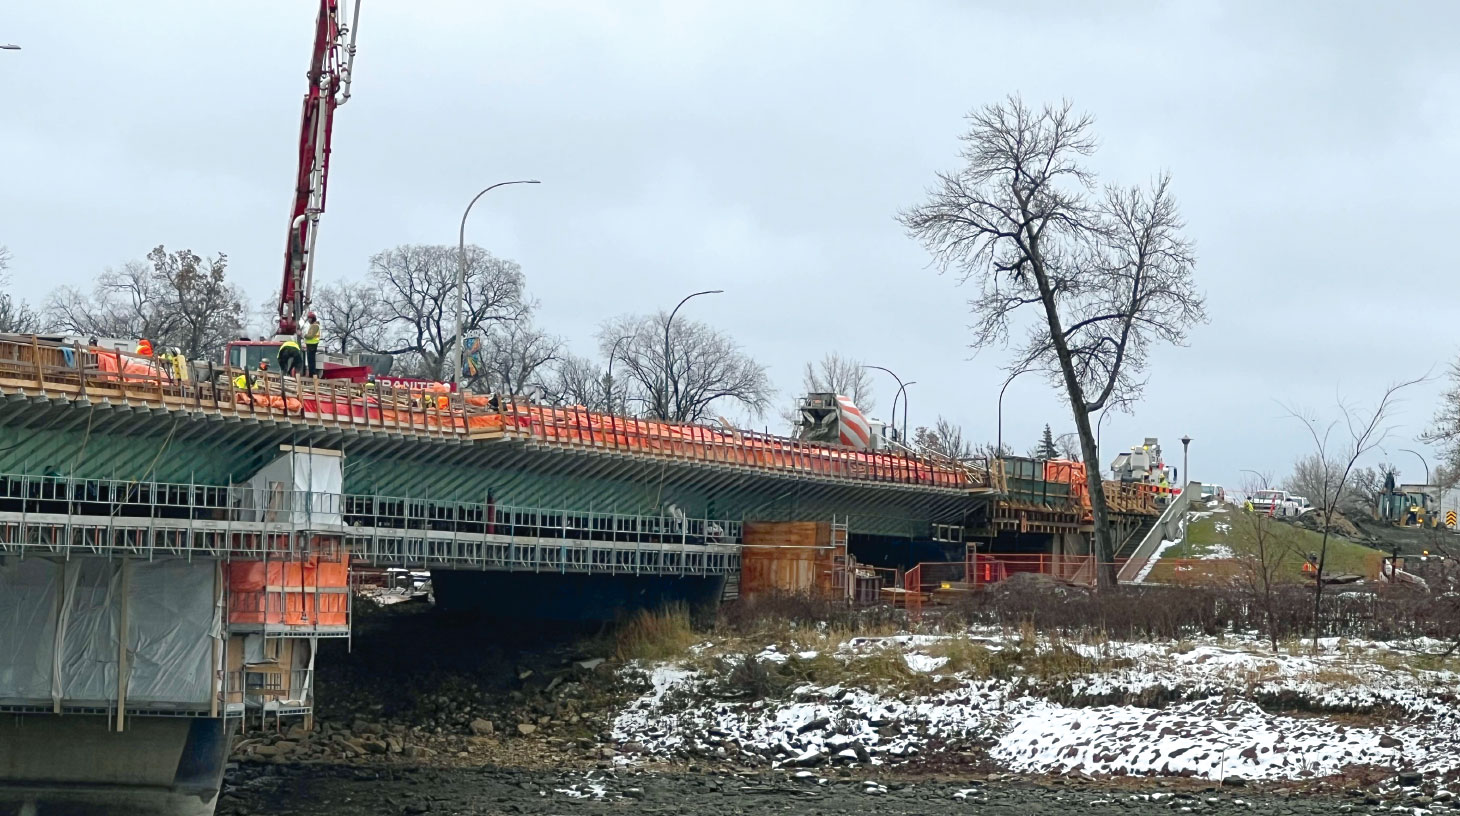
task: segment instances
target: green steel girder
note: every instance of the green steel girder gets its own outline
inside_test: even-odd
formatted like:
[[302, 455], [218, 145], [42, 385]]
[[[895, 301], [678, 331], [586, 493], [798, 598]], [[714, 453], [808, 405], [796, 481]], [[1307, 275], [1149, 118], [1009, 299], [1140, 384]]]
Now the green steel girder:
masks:
[[849, 517], [854, 532], [912, 537], [924, 535], [930, 523], [956, 523], [993, 501], [991, 494], [952, 489], [817, 478], [794, 472], [756, 471], [721, 463], [663, 459], [592, 448], [568, 448], [514, 440], [421, 439], [379, 429], [307, 428], [268, 418], [130, 408], [102, 401], [18, 399], [11, 395], [0, 401], [0, 471], [38, 473], [53, 469], [83, 477], [150, 479], [165, 482], [221, 484], [246, 480], [272, 459], [282, 443], [337, 449], [345, 454], [345, 492], [444, 500], [483, 501], [489, 488], [499, 503], [578, 510], [653, 511], [670, 502], [692, 515], [754, 520], [829, 520], [832, 516]]

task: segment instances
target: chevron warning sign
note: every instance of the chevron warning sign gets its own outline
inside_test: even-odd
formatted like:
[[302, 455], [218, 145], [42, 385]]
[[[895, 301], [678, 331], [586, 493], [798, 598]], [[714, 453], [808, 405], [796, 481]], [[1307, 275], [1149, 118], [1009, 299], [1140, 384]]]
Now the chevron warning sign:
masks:
[[1446, 511], [1445, 521], [1446, 526], [1452, 528], [1456, 527], [1457, 521], [1457, 513], [1454, 509]]

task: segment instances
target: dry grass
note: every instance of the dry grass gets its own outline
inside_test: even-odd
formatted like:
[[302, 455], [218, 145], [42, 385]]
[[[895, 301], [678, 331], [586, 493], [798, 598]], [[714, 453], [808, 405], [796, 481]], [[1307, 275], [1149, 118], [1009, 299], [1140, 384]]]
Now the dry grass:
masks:
[[640, 610], [615, 632], [614, 655], [619, 660], [643, 660], [650, 661], [675, 659], [684, 656], [699, 639], [693, 629], [688, 608], [680, 603], [656, 610]]

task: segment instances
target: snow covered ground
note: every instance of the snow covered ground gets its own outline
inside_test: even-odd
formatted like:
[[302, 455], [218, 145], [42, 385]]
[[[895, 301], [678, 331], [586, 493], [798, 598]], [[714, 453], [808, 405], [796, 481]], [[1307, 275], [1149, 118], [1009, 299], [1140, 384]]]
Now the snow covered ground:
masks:
[[[1171, 774], [1217, 779], [1276, 780], [1328, 776], [1359, 765], [1447, 774], [1460, 771], [1460, 674], [1416, 657], [1414, 650], [1435, 650], [1440, 644], [1408, 644], [1403, 648], [1368, 642], [1324, 640], [1316, 652], [1272, 654], [1262, 643], [1243, 638], [1181, 643], [1032, 644], [994, 631], [960, 634], [991, 654], [1022, 648], [1024, 656], [1058, 653], [1087, 667], [1053, 677], [1033, 658], [993, 677], [986, 671], [943, 674], [953, 653], [943, 636], [912, 636], [848, 641], [830, 655], [849, 668], [890, 651], [900, 653], [909, 670], [927, 681], [876, 690], [873, 683], [798, 683], [774, 698], [750, 699], [728, 693], [723, 672], [663, 664], [629, 669], [646, 674], [650, 689], [616, 716], [613, 738], [631, 755], [720, 757], [793, 768], [827, 763], [896, 764], [928, 751], [980, 749], [1003, 768], [1018, 772], [1106, 775]], [[817, 657], [816, 653], [769, 648], [755, 657], [784, 669]]]

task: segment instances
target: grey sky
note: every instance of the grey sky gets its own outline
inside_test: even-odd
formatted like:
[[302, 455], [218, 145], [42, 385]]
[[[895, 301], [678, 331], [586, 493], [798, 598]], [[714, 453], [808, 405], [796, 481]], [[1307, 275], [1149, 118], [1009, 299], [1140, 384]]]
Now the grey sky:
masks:
[[[543, 185], [495, 190], [473, 213], [468, 239], [523, 264], [543, 325], [590, 354], [597, 323], [615, 314], [666, 307], [697, 288], [724, 288], [727, 294], [695, 301], [682, 312], [731, 332], [770, 369], [783, 401], [795, 398], [801, 364], [833, 350], [892, 368], [909, 380], [912, 424], [931, 424], [939, 412], [992, 442], [1005, 353], [966, 351], [967, 294], [929, 269], [927, 256], [892, 220], [898, 208], [918, 201], [936, 169], [953, 169], [965, 111], [1017, 90], [1031, 103], [1067, 97], [1096, 115], [1103, 146], [1095, 165], [1107, 178], [1135, 182], [1169, 169], [1200, 256], [1197, 272], [1212, 318], [1185, 347], [1154, 354], [1147, 397], [1132, 416], [1113, 416], [1103, 431], [1105, 465], [1120, 448], [1157, 435], [1171, 452], [1190, 433], [1195, 475], [1235, 485], [1243, 467], [1283, 474], [1307, 438], [1278, 402], [1332, 412], [1337, 392], [1366, 403], [1390, 380], [1443, 370], [1456, 351], [1457, 304], [1441, 236], [1452, 233], [1460, 59], [1451, 42], [1460, 13], [1454, 4], [1146, 3], [536, 3], [367, 0], [362, 13], [354, 99], [338, 113], [328, 211], [320, 232], [320, 278], [362, 275], [369, 254], [402, 242], [454, 243], [460, 210], [477, 190], [495, 181], [535, 176]], [[36, 302], [56, 283], [78, 284], [159, 244], [230, 256], [232, 272], [256, 303], [278, 284], [314, 3], [280, 0], [235, 3], [18, 0], [0, 9], [0, 40], [25, 47], [0, 57], [0, 240], [14, 252], [14, 289]], [[1048, 386], [1029, 376], [1009, 387], [1003, 436], [1022, 452], [1048, 421], [1057, 433], [1072, 428], [1068, 410]], [[1409, 478], [1423, 470], [1402, 448], [1428, 423], [1440, 381], [1410, 391], [1388, 447]], [[891, 380], [882, 375], [879, 415], [891, 406]]]

